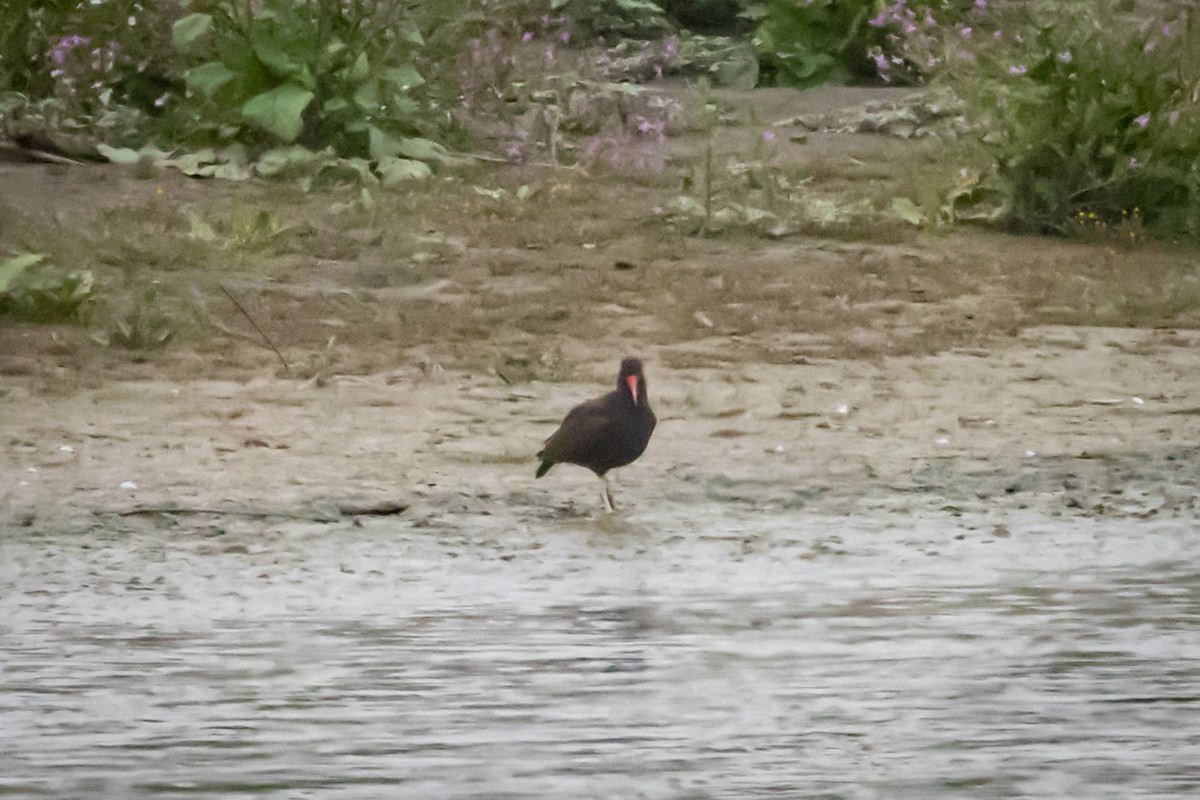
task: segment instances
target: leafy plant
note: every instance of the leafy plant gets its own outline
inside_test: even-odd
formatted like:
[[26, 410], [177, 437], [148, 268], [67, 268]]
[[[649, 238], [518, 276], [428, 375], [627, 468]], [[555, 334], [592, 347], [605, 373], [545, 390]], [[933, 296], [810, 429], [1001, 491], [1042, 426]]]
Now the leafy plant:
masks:
[[766, 79], [777, 84], [803, 87], [832, 82], [839, 83], [874, 78], [875, 70], [867, 55], [870, 48], [882, 41], [882, 32], [867, 22], [882, 9], [882, 0], [766, 0], [749, 5], [745, 14], [758, 23], [753, 40]]
[[661, 6], [651, 0], [549, 0], [552, 11], [562, 13], [572, 21], [576, 35], [589, 37], [604, 36], [650, 38], [669, 32], [671, 27]]
[[401, 0], [297, 0], [210, 0], [174, 24], [175, 45], [198, 62], [186, 72], [190, 109], [198, 128], [209, 140], [236, 140], [263, 145], [298, 142], [316, 150], [330, 145], [340, 156], [381, 158], [403, 154], [405, 137], [415, 133], [414, 118], [419, 106], [412, 93], [425, 82], [412, 61], [424, 40]]
[[175, 4], [146, 4], [137, 0], [108, 0], [102, 3], [16, 1], [6, 5], [0, 32], [0, 90], [9, 90], [0, 110], [11, 135], [50, 136], [60, 148], [75, 155], [84, 149], [71, 142], [63, 146], [62, 138], [75, 134], [110, 143], [143, 142], [152, 128], [153, 118], [166, 114], [168, 101], [180, 88], [168, 32]]
[[163, 347], [175, 337], [179, 328], [179, 323], [167, 309], [163, 299], [155, 287], [149, 287], [140, 294], [134, 296], [121, 313], [114, 314], [109, 331], [99, 337], [101, 341], [132, 350], [148, 350]]
[[3, 23], [0, 27], [0, 91], [12, 91], [39, 98], [47, 95], [52, 85], [52, 79], [45, 65], [46, 50], [53, 35], [59, 33], [69, 13], [75, 6], [74, 0], [10, 0], [4, 4]]
[[1077, 230], [1080, 217], [1117, 228], [1134, 213], [1146, 227], [1175, 235], [1200, 235], [1200, 112], [1194, 100], [1200, 93], [1200, 25], [1194, 8], [1182, 5], [1152, 17], [1131, 18], [1114, 2], [1103, 6], [1074, 7], [1071, 14], [1056, 13], [1055, 5], [981, 6], [973, 25], [943, 26], [955, 35], [926, 38], [940, 49], [926, 60], [941, 65], [937, 77], [963, 98], [995, 166], [981, 187], [997, 190], [1003, 199], [1003, 218], [1017, 230], [1064, 232]]
[[42, 254], [23, 252], [0, 263], [0, 314], [36, 321], [49, 321], [76, 318], [86, 304], [93, 299], [93, 274], [88, 270], [79, 270], [65, 273], [46, 264], [46, 256]]

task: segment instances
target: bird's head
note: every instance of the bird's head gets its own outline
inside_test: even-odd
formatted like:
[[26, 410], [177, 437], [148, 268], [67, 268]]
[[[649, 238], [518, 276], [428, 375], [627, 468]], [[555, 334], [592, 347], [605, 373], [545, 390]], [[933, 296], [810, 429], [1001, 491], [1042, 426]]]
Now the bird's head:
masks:
[[626, 358], [622, 361], [617, 383], [618, 391], [628, 391], [635, 406], [644, 406], [648, 404], [646, 385], [642, 362], [635, 358]]

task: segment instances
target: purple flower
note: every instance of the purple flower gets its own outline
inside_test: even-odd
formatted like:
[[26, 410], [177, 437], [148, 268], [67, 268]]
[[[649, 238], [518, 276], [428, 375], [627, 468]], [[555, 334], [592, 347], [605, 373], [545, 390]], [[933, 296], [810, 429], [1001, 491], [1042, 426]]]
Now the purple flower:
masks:
[[1013, 75], [1020, 76], [1026, 74], [1028, 68], [1023, 64], [1015, 64], [1008, 67], [1008, 72]]
[[763, 140], [768, 143], [773, 142], [776, 136], [774, 132], [775, 131], [767, 130], [763, 132]]
[[64, 64], [69, 53], [76, 48], [86, 46], [90, 44], [90, 39], [75, 34], [64, 37], [52, 48], [51, 55], [52, 60], [57, 64]]
[[526, 43], [530, 42], [533, 38], [533, 32], [525, 32], [522, 36], [521, 42]]
[[1147, 113], [1139, 116], [1134, 119], [1134, 123], [1141, 129], [1145, 129], [1150, 121], [1150, 117]]
[[1128, 169], [1137, 169], [1141, 167], [1141, 162], [1135, 157], [1130, 157], [1128, 163]]

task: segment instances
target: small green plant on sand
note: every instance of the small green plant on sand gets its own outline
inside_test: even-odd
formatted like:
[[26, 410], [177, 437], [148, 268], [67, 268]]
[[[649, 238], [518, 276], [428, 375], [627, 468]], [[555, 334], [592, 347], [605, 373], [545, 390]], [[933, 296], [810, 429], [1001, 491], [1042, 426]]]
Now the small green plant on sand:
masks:
[[93, 300], [93, 274], [87, 270], [63, 271], [52, 266], [43, 254], [24, 252], [0, 262], [0, 315], [41, 322], [77, 319], [87, 304]]

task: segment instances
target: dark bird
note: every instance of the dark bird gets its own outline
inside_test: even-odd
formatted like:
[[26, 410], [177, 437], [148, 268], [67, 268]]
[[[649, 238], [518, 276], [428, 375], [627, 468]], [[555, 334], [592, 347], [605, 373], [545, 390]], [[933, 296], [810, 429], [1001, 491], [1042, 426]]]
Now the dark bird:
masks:
[[540, 478], [558, 463], [571, 463], [591, 469], [603, 482], [603, 498], [607, 511], [614, 511], [612, 495], [606, 474], [609, 470], [627, 465], [637, 459], [644, 451], [656, 425], [656, 418], [649, 404], [642, 362], [635, 358], [626, 358], [621, 363], [616, 390], [578, 405], [569, 412], [556, 432], [547, 439], [543, 448], [537, 455], [541, 462], [535, 476]]

